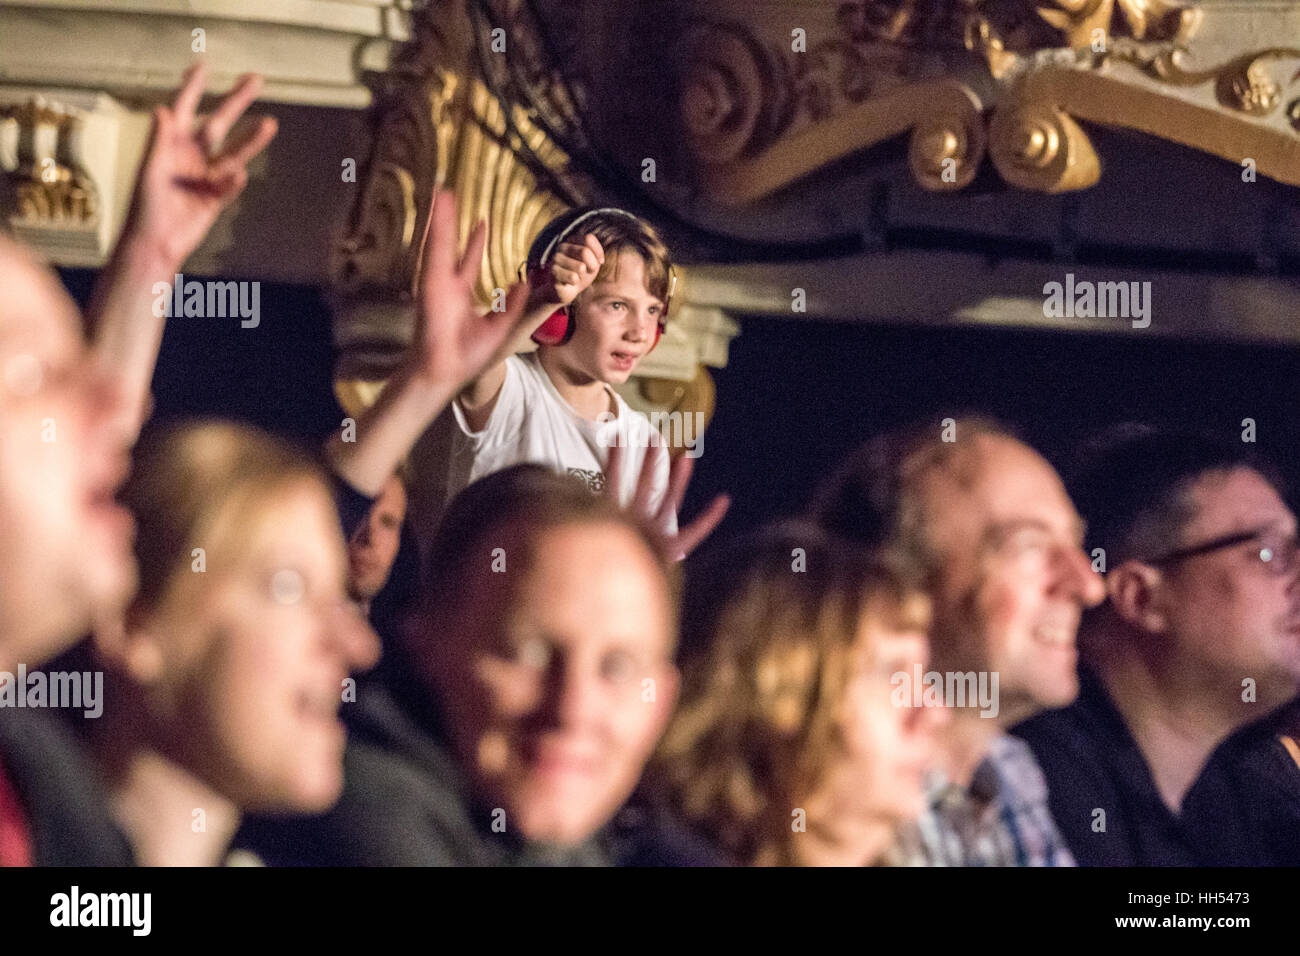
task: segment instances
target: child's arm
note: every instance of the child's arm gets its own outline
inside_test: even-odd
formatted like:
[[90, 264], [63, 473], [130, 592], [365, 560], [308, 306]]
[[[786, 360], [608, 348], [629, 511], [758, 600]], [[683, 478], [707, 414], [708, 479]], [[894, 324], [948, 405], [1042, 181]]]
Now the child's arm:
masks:
[[200, 63], [189, 70], [171, 108], [156, 108], [153, 128], [124, 228], [107, 266], [101, 271], [87, 312], [94, 356], [119, 382], [130, 399], [130, 434], [134, 438], [147, 415], [150, 386], [163, 332], [166, 311], [156, 307], [159, 296], [154, 284], [170, 284], [186, 258], [198, 247], [223, 209], [239, 195], [247, 181], [247, 165], [276, 134], [276, 120], [263, 117], [232, 142], [224, 143], [227, 134], [259, 93], [263, 82], [256, 74], [245, 75], [208, 118], [195, 129], [196, 110], [205, 84], [206, 68]]
[[410, 350], [375, 402], [356, 422], [356, 441], [346, 443], [338, 433], [328, 441], [325, 454], [336, 474], [358, 491], [373, 498], [430, 424], [475, 375], [479, 374], [520, 331], [529, 289], [525, 282], [513, 286], [507, 295], [505, 312], [479, 313], [472, 293], [481, 268], [486, 235], [486, 223], [480, 222], [469, 237], [463, 256], [456, 257], [456, 203], [451, 192], [435, 194], [429, 221], [432, 237], [427, 244], [416, 313], [416, 330]]
[[604, 252], [595, 236], [587, 235], [581, 243], [567, 242], [559, 246], [549, 268], [530, 278], [535, 282], [527, 302], [519, 336], [512, 336], [487, 369], [464, 388], [456, 398], [470, 431], [477, 432], [486, 427], [506, 377], [505, 359], [525, 346], [528, 337], [559, 308], [571, 305], [579, 294], [591, 286], [604, 262]]

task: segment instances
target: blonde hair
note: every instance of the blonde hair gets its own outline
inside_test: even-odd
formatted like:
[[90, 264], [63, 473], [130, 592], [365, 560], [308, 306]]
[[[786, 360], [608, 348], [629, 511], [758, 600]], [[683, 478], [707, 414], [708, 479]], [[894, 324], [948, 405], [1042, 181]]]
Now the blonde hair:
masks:
[[786, 865], [793, 863], [791, 813], [820, 788], [840, 744], [844, 699], [863, 612], [879, 617], [902, 613], [918, 595], [914, 572], [897, 558], [866, 555], [806, 522], [774, 526], [719, 553], [687, 581], [680, 667], [684, 677], [680, 704], [647, 773], [645, 793], [742, 865], [763, 861]]
[[131, 610], [148, 611], [157, 608], [167, 595], [174, 577], [189, 570], [193, 548], [202, 545], [209, 553], [216, 548], [238, 548], [255, 525], [252, 517], [271, 505], [280, 491], [303, 482], [313, 482], [328, 494], [322, 472], [312, 460], [293, 447], [251, 427], [221, 422], [199, 422], [159, 427], [145, 434], [135, 450], [131, 474], [120, 495], [136, 520], [135, 552], [139, 568], [139, 588]]

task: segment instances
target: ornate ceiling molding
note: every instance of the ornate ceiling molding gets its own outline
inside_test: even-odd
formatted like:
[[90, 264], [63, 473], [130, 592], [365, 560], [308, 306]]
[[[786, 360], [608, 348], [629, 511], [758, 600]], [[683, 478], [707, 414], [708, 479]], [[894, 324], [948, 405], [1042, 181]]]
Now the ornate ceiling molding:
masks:
[[1300, 3], [1209, 2], [1176, 4], [1160, 0], [1060, 0], [1044, 5], [1026, 0], [903, 0], [741, 5], [725, 0], [711, 6], [680, 0], [675, 5], [693, 26], [680, 36], [671, 59], [678, 71], [677, 125], [691, 158], [690, 175], [719, 200], [751, 203], [843, 157], [904, 134], [910, 135], [909, 162], [915, 181], [934, 191], [961, 190], [973, 180], [986, 154], [1005, 181], [1022, 189], [1056, 193], [1086, 188], [1098, 180], [1101, 165], [1080, 120], [1132, 128], [1235, 161], [1252, 158], [1261, 174], [1300, 186], [1300, 91], [1295, 85], [1300, 57]]

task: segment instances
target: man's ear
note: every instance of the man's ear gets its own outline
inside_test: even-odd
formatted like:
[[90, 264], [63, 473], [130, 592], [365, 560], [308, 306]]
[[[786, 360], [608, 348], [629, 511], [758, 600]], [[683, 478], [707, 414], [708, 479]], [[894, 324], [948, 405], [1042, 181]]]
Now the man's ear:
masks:
[[1167, 628], [1168, 622], [1164, 607], [1165, 590], [1163, 573], [1153, 566], [1134, 560], [1127, 560], [1106, 574], [1105, 579], [1108, 596], [1114, 613], [1131, 626], [1150, 632], [1161, 632]]
[[128, 616], [115, 616], [98, 621], [91, 637], [96, 655], [115, 670], [125, 674], [136, 684], [147, 686], [157, 681], [163, 670], [164, 658], [161, 644], [144, 617], [128, 613]]

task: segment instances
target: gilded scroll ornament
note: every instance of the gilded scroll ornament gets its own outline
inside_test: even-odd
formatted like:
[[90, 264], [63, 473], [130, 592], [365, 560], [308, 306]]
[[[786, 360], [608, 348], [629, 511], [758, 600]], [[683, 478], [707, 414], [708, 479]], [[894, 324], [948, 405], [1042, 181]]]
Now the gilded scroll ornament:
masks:
[[[835, 3], [830, 35], [810, 33], [805, 49], [792, 49], [774, 27], [771, 41], [762, 42], [763, 21], [697, 24], [695, 46], [711, 50], [712, 64], [694, 73], [679, 103], [681, 126], [696, 158], [698, 181], [725, 202], [752, 202], [852, 153], [907, 132], [911, 170], [917, 183], [934, 192], [961, 189], [974, 179], [986, 148], [1003, 179], [1017, 187], [1051, 192], [1088, 187], [1100, 176], [1100, 162], [1079, 120], [1135, 129], [1234, 159], [1267, 156], [1259, 171], [1286, 182], [1297, 175], [1281, 159], [1300, 149], [1294, 113], [1280, 114], [1297, 77], [1279, 66], [1300, 59], [1300, 47], [1260, 48], [1259, 36], [1286, 35], [1283, 22], [1300, 29], [1300, 4], [1279, 7], [1148, 0], [853, 0]], [[974, 118], [927, 94], [948, 84], [965, 88], [978, 109]]]
[[22, 104], [0, 109], [0, 122], [16, 125], [12, 138], [17, 145], [14, 151], [14, 168], [7, 173], [16, 196], [17, 220], [28, 224], [94, 226], [99, 222], [100, 200], [95, 184], [76, 160], [74, 144], [81, 130], [81, 119], [76, 113], [45, 102], [32, 100]]

